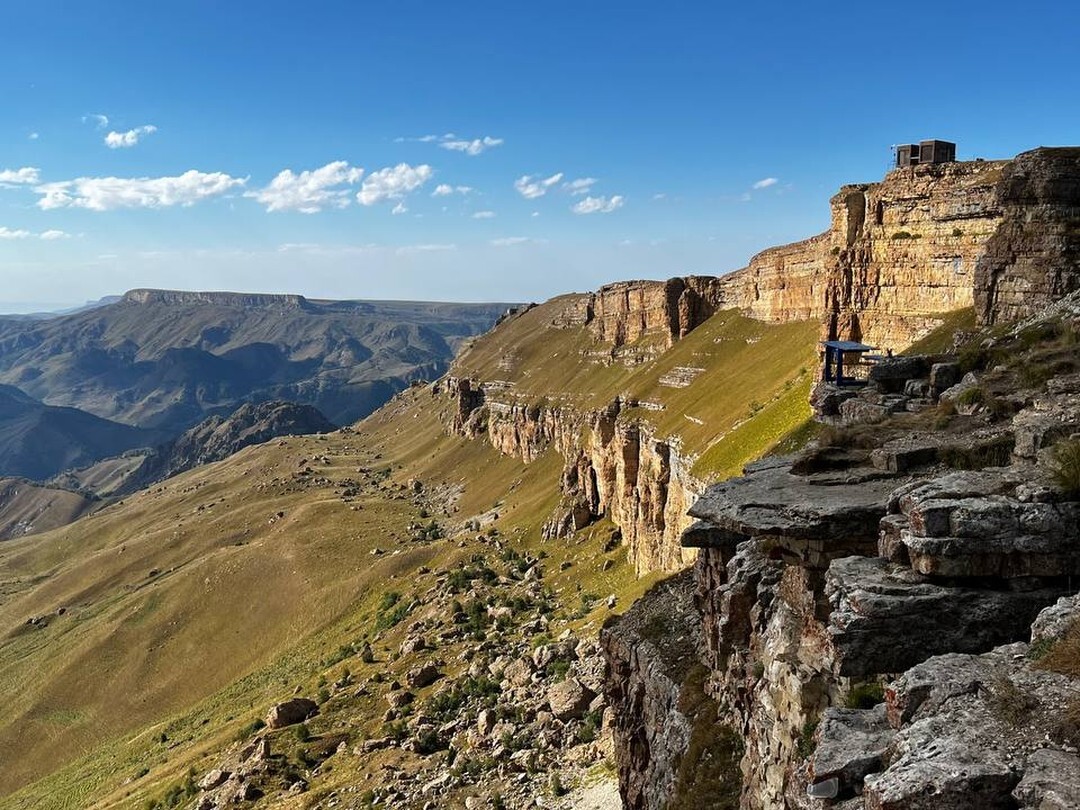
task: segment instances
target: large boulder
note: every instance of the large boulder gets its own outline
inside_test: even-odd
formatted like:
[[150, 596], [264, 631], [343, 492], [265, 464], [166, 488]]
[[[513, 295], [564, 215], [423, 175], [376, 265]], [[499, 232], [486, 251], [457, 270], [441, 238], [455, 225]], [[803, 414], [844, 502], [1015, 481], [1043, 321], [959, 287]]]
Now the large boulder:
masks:
[[568, 678], [563, 681], [554, 685], [548, 692], [548, 703], [553, 714], [560, 720], [564, 721], [578, 719], [584, 716], [596, 694], [575, 678]]
[[272, 729], [277, 729], [303, 722], [318, 713], [318, 706], [314, 701], [304, 698], [293, 698], [272, 707], [268, 713], [265, 721], [267, 726]]

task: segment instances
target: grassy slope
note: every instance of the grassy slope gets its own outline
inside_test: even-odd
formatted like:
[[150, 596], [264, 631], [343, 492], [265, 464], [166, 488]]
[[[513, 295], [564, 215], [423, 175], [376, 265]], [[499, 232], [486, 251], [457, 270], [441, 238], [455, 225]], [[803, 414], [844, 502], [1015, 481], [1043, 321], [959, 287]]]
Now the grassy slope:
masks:
[[[375, 604], [385, 591], [421, 588], [413, 575], [418, 566], [447, 567], [481, 549], [470, 532], [435, 542], [410, 541], [406, 525], [420, 518], [417, 507], [405, 494], [404, 481], [419, 476], [428, 490], [464, 487], [445, 525], [496, 509], [496, 527], [516, 548], [548, 553], [551, 586], [570, 604], [580, 591], [616, 595], [620, 611], [652, 582], [636, 579], [620, 552], [613, 567], [602, 571], [605, 524], [567, 540], [542, 543], [538, 530], [559, 499], [556, 483], [563, 461], [551, 450], [530, 467], [495, 453], [487, 443], [446, 436], [440, 422], [449, 403], [415, 387], [349, 432], [284, 440], [248, 449], [223, 462], [187, 473], [62, 530], [0, 545], [0, 698], [7, 710], [0, 722], [0, 807], [132, 806], [158, 794], [191, 766], [208, 768], [209, 757], [275, 700], [288, 696], [297, 685], [310, 694], [329, 654], [370, 626]], [[797, 406], [813, 351], [813, 325], [770, 327], [722, 312], [658, 360], [633, 368], [583, 362], [583, 354], [595, 350], [585, 329], [547, 330], [552, 305], [544, 305], [477, 342], [458, 369], [486, 378], [516, 379], [521, 396], [559, 398], [586, 407], [604, 404], [619, 393], [665, 403], [664, 412], [633, 409], [664, 433], [681, 435], [690, 449], [722, 447], [727, 459], [760, 453], [765, 431], [750, 430]], [[707, 368], [688, 389], [663, 388], [657, 382], [662, 373], [679, 364]], [[330, 463], [312, 463], [315, 475], [331, 478], [331, 485], [301, 487], [293, 481], [304, 460], [325, 454]], [[355, 503], [342, 502], [340, 482], [349, 477], [363, 484]], [[607, 609], [600, 607], [574, 624], [595, 626]], [[386, 482], [357, 472], [359, 467], [391, 472]], [[24, 625], [33, 616], [53, 617], [43, 630]], [[753, 399], [765, 406], [740, 428]]]
[[[480, 340], [455, 363], [455, 373], [486, 381], [499, 380], [513, 383], [512, 395], [528, 402], [566, 404], [583, 409], [604, 407], [616, 397], [663, 405], [663, 409], [632, 408], [627, 415], [653, 425], [661, 437], [681, 437], [685, 452], [703, 456], [693, 471], [707, 481], [732, 475], [809, 416], [807, 397], [815, 366], [817, 325], [806, 321], [773, 326], [743, 317], [735, 311], [719, 312], [658, 358], [631, 368], [608, 359], [585, 327], [554, 328], [552, 318], [573, 299], [567, 295], [530, 310], [500, 328], [500, 341]], [[679, 366], [704, 369], [687, 388], [666, 387], [659, 380]], [[654, 344], [656, 336], [646, 335], [641, 342]]]

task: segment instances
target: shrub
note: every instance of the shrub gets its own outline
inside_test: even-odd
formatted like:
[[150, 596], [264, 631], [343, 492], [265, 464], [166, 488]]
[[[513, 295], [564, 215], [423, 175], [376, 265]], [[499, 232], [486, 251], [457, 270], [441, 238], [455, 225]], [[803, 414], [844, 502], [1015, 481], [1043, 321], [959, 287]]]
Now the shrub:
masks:
[[403, 601], [400, 593], [391, 591], [384, 594], [377, 609], [375, 625], [376, 632], [388, 629], [399, 623], [409, 613], [409, 605]]
[[812, 755], [815, 749], [814, 738], [817, 729], [818, 723], [817, 719], [812, 720], [808, 719], [804, 724], [797, 745], [797, 754], [801, 759], [805, 759]]
[[852, 686], [845, 698], [845, 707], [852, 709], [870, 709], [884, 701], [884, 688], [879, 682], [871, 681]]
[[911, 233], [905, 230], [894, 232], [891, 237], [894, 240], [900, 240], [911, 239], [915, 238]]
[[957, 227], [953, 229], [952, 234], [953, 237], [959, 237], [963, 236], [964, 232], [962, 229]]
[[1021, 691], [1009, 677], [1003, 674], [996, 674], [990, 684], [988, 703], [996, 716], [1008, 723], [1015, 726], [1023, 722], [1037, 704], [1032, 696]]
[[306, 724], [302, 723], [294, 727], [293, 735], [297, 741], [303, 743], [309, 741], [311, 737], [310, 730]]
[[565, 795], [567, 791], [563, 785], [559, 776], [558, 773], [552, 773], [549, 782], [549, 788], [552, 795], [558, 797]]
[[956, 399], [956, 404], [963, 406], [981, 405], [986, 403], [988, 399], [988, 395], [984, 389], [980, 387], [972, 387], [961, 392]]
[[1080, 494], [1080, 440], [1068, 439], [1057, 443], [1054, 448], [1054, 457], [1050, 469], [1055, 482], [1064, 492], [1073, 495]]

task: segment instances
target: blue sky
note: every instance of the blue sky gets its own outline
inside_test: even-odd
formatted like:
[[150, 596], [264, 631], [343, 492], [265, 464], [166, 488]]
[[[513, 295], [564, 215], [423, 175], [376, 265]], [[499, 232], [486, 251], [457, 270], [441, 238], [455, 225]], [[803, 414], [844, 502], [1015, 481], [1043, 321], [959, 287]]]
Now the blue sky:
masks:
[[0, 60], [0, 311], [19, 311], [72, 304], [140, 286], [299, 292], [313, 297], [534, 300], [627, 278], [725, 272], [740, 267], [758, 249], [816, 234], [828, 225], [828, 198], [841, 183], [877, 180], [887, 170], [891, 144], [935, 136], [957, 141], [959, 157], [1006, 157], [1039, 145], [1080, 143], [1080, 14], [1072, 4], [939, 3], [932, 22], [906, 21], [901, 4], [754, 3], [736, 11], [716, 2], [416, 2], [74, 2], [9, 0], [4, 4], [5, 44]]

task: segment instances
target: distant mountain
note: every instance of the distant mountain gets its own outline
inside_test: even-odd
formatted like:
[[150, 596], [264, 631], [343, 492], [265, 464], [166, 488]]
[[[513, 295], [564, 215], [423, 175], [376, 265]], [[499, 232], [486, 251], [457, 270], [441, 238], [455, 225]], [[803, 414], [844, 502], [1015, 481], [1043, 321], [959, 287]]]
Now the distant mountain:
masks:
[[266, 402], [255, 404], [246, 403], [227, 417], [214, 415], [184, 433], [180, 437], [157, 448], [143, 459], [143, 463], [129, 474], [123, 484], [114, 491], [118, 494], [127, 493], [196, 467], [224, 459], [246, 447], [286, 435], [307, 435], [332, 431], [337, 427], [330, 422], [314, 407], [286, 402]]
[[166, 437], [162, 431], [143, 429], [110, 421], [74, 408], [48, 406], [12, 386], [0, 385], [0, 475], [23, 477], [38, 480], [46, 479], [65, 469], [87, 465], [107, 457], [119, 455], [130, 449], [153, 446]]
[[89, 310], [121, 301], [122, 296], [112, 295], [92, 301], [88, 301], [84, 304], [63, 309], [33, 312], [29, 313], [0, 314], [0, 320], [45, 320]]
[[149, 290], [133, 290], [116, 302], [45, 320], [0, 318], [0, 382], [14, 385], [49, 404], [69, 406], [128, 425], [158, 429], [174, 436], [212, 415], [229, 413], [243, 402], [285, 400], [313, 405], [339, 425], [361, 419], [415, 379], [434, 379], [443, 373], [462, 341], [488, 330], [509, 305], [481, 304], [309, 300], [301, 296]]

